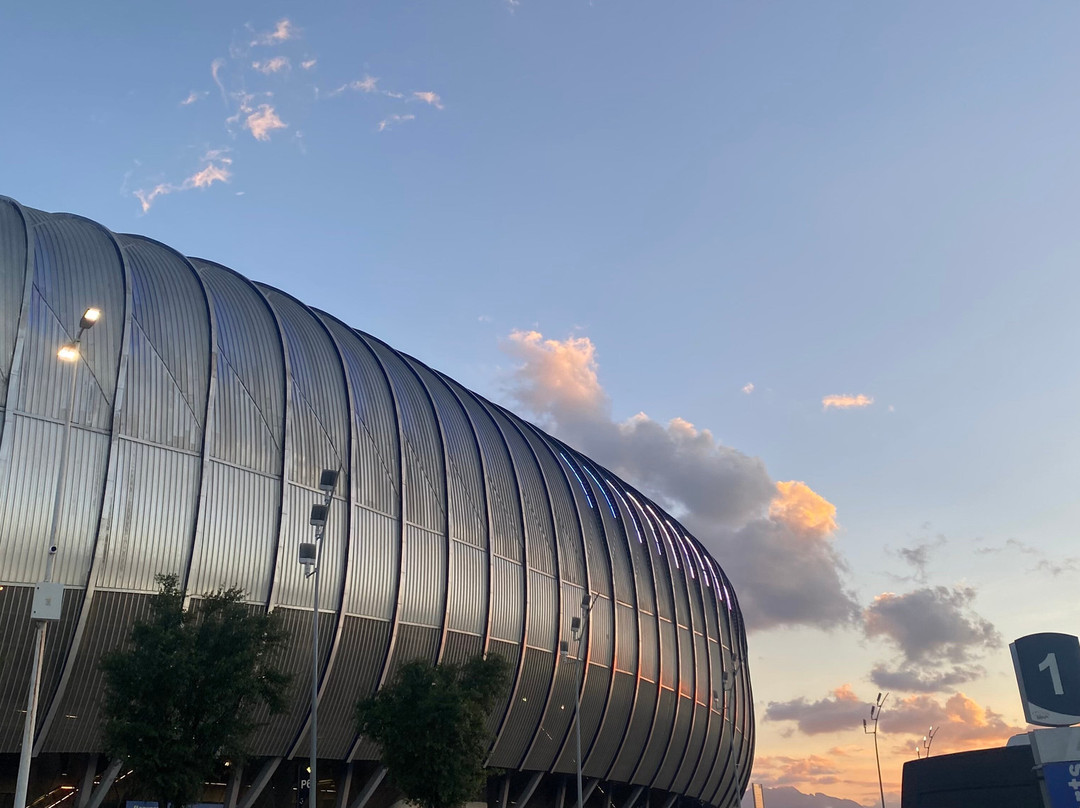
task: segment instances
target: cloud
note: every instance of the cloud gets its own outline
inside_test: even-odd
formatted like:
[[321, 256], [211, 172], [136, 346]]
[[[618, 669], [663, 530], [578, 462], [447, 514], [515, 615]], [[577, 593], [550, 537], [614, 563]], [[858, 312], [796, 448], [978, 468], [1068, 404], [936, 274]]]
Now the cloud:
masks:
[[890, 669], [880, 662], [871, 670], [871, 681], [878, 687], [884, 690], [917, 693], [934, 693], [954, 689], [959, 685], [978, 679], [985, 674], [985, 669], [980, 665], [960, 666], [953, 666], [943, 670], [931, 669], [911, 664], [902, 664], [896, 669]]
[[879, 725], [882, 732], [892, 734], [907, 733], [920, 740], [930, 726], [937, 728], [934, 744], [934, 752], [965, 751], [977, 743], [981, 747], [1002, 746], [1011, 736], [1025, 731], [1025, 727], [1009, 724], [999, 713], [981, 705], [962, 693], [955, 693], [943, 703], [929, 695], [918, 695], [896, 700], [891, 707], [887, 704], [882, 713]]
[[862, 720], [868, 716], [868, 703], [858, 697], [848, 683], [837, 688], [826, 698], [811, 702], [804, 697], [785, 702], [769, 702], [765, 714], [765, 719], [772, 721], [793, 721], [801, 733], [808, 735], [836, 732], [860, 727]]
[[215, 182], [227, 183], [231, 177], [230, 166], [232, 162], [231, 158], [227, 156], [224, 150], [213, 150], [206, 153], [201, 160], [206, 164], [201, 169], [178, 184], [168, 183], [160, 183], [149, 191], [141, 189], [133, 192], [134, 196], [139, 199], [143, 213], [148, 211], [156, 198], [176, 192], [189, 190], [197, 188], [208, 188]]
[[317, 63], [317, 59], [314, 58], [310, 59], [301, 61], [300, 65], [302, 69], [306, 70], [310, 70], [314, 68]]
[[228, 102], [227, 93], [223, 82], [220, 76], [221, 69], [225, 66], [226, 62], [225, 58], [215, 58], [211, 64], [211, 71], [213, 79], [219, 90], [222, 96], [223, 101]]
[[288, 58], [284, 56], [278, 56], [268, 60], [252, 62], [252, 68], [266, 75], [283, 71], [287, 71], [291, 68], [291, 64]]
[[[763, 788], [763, 801], [770, 808], [864, 808], [859, 802], [822, 793], [806, 794], [791, 786], [780, 786]], [[793, 779], [792, 775], [798, 768], [798, 758], [773, 757], [755, 760], [755, 782], [760, 776], [758, 771], [763, 759], [768, 767], [784, 766], [780, 779], [784, 780]], [[810, 785], [829, 784], [815, 782]], [[877, 785], [875, 780], [872, 784], [876, 789]], [[809, 768], [813, 769], [812, 761]]]
[[748, 626], [758, 628], [785, 625], [839, 626], [852, 623], [860, 609], [841, 581], [846, 567], [832, 545], [835, 509], [803, 483], [792, 481], [778, 485], [771, 480], [762, 461], [721, 443], [712, 433], [678, 417], [663, 424], [641, 413], [619, 423], [613, 419], [610, 400], [598, 381], [595, 345], [586, 337], [570, 337], [563, 341], [546, 339], [537, 331], [513, 331], [500, 345], [519, 364], [505, 376], [505, 388], [509, 397], [547, 429], [635, 485], [677, 517], [704, 543], [735, 583]]
[[435, 107], [440, 110], [444, 109], [440, 96], [433, 92], [428, 91], [424, 92], [417, 91], [412, 93], [413, 97]]
[[920, 665], [961, 664], [969, 662], [974, 653], [999, 646], [1002, 641], [994, 625], [977, 614], [971, 607], [976, 595], [974, 588], [958, 586], [951, 589], [944, 586], [922, 587], [906, 594], [883, 593], [877, 596], [864, 613], [864, 628], [868, 637], [883, 637], [896, 646], [907, 663]]
[[743, 393], [749, 395], [754, 391], [755, 387], [754, 383], [748, 383], [742, 387], [741, 390]]
[[932, 553], [947, 543], [946, 537], [939, 533], [933, 542], [923, 542], [911, 547], [902, 547], [895, 551], [898, 556], [913, 569], [913, 575], [908, 577], [896, 576], [901, 580], [908, 580], [913, 579], [918, 582], [925, 583], [927, 578], [927, 569]]
[[273, 31], [257, 34], [254, 40], [250, 42], [250, 46], [271, 45], [278, 44], [295, 38], [299, 35], [299, 31], [286, 17], [277, 22], [275, 29]]
[[845, 394], [825, 395], [822, 400], [823, 409], [827, 410], [831, 408], [841, 409], [860, 408], [867, 407], [874, 403], [874, 399], [864, 394], [853, 395]]
[[402, 115], [400, 114], [392, 114], [378, 123], [378, 131], [382, 132], [398, 124], [410, 121], [415, 119], [415, 115], [409, 114]]
[[271, 131], [288, 127], [277, 115], [273, 107], [268, 104], [261, 104], [257, 110], [248, 115], [245, 121], [245, 127], [250, 130], [255, 139], [262, 141], [269, 141]]
[[200, 92], [192, 90], [185, 99], [180, 102], [180, 104], [185, 106], [190, 105], [205, 97], [209, 94], [205, 91]]

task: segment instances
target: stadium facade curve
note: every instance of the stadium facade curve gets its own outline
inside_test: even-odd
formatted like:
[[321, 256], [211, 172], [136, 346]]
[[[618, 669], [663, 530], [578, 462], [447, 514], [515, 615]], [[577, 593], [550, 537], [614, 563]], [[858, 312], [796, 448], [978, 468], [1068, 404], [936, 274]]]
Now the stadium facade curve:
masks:
[[[637, 786], [706, 805], [734, 806], [749, 777], [754, 727], [743, 623], [733, 589], [716, 561], [673, 517], [599, 464], [416, 360], [283, 293], [209, 261], [188, 258], [149, 238], [116, 234], [83, 217], [46, 213], [0, 196], [0, 658], [0, 753], [18, 753], [31, 661], [33, 584], [41, 580], [71, 390], [70, 450], [59, 513], [54, 578], [66, 587], [62, 617], [49, 628], [35, 753], [98, 752], [98, 658], [123, 639], [155, 590], [154, 574], [176, 571], [190, 594], [238, 584], [254, 604], [280, 612], [291, 637], [280, 665], [293, 676], [289, 709], [257, 730], [255, 754], [286, 759], [306, 755], [311, 681], [311, 585], [297, 561], [298, 544], [313, 539], [308, 517], [322, 467], [343, 470], [330, 510], [321, 569], [319, 728], [321, 759], [371, 761], [378, 752], [356, 733], [352, 707], [408, 659], [461, 660], [480, 651], [503, 654], [514, 670], [511, 692], [498, 709], [489, 764], [512, 772], [568, 774], [576, 770], [572, 725], [577, 663], [560, 652], [586, 593], [596, 596], [586, 640], [581, 712], [583, 775], [615, 789]], [[103, 318], [84, 338], [78, 372], [55, 358], [89, 304], [102, 308]]]

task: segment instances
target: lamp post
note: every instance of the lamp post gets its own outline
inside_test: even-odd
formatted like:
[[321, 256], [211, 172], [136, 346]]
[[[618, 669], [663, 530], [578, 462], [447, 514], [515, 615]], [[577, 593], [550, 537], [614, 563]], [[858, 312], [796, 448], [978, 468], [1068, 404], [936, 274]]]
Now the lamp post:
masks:
[[309, 793], [309, 808], [317, 808], [317, 735], [318, 667], [319, 657], [318, 646], [319, 562], [321, 555], [321, 545], [325, 530], [329, 508], [338, 477], [338, 470], [323, 469], [320, 475], [319, 488], [324, 494], [323, 502], [312, 506], [309, 522], [315, 529], [315, 543], [300, 543], [298, 561], [305, 569], [305, 578], [314, 576], [311, 711]]
[[925, 756], [927, 759], [930, 755], [930, 751], [933, 740], [940, 727], [936, 728], [930, 725], [927, 735], [924, 736], [922, 743], [922, 750], [916, 745], [917, 757], [922, 758], [921, 751], [925, 750]]
[[[740, 670], [741, 664], [740, 658], [733, 654], [732, 661], [732, 670], [723, 672], [721, 682], [724, 693], [725, 706], [730, 705], [730, 709], [725, 710], [725, 719], [729, 722], [732, 738], [732, 749], [734, 753], [734, 767], [736, 794], [737, 801], [741, 801], [741, 784], [739, 770], [739, 757], [741, 749], [735, 750], [735, 705], [734, 692], [736, 679]], [[716, 700], [714, 696], [714, 707]]]
[[863, 725], [864, 733], [873, 735], [874, 739], [875, 757], [877, 766], [877, 770], [882, 807], [885, 808], [885, 804], [878, 746], [877, 737], [877, 728], [881, 710], [890, 693], [883, 694], [879, 692], [874, 705], [871, 705], [870, 712], [870, 720], [873, 726], [873, 730], [869, 728], [866, 719], [863, 720]]
[[85, 309], [80, 321], [79, 329], [73, 342], [63, 345], [56, 354], [59, 359], [73, 364], [57, 478], [48, 535], [48, 551], [44, 578], [35, 588], [31, 618], [36, 620], [33, 664], [20, 755], [14, 804], [15, 808], [24, 808], [27, 798], [30, 764], [36, 728], [36, 721], [45, 649], [47, 623], [60, 620], [64, 585], [52, 581], [54, 561], [57, 551], [56, 538], [60, 505], [63, 498], [73, 414], [73, 407], [81, 356], [79, 348], [84, 333], [100, 320], [102, 313], [96, 306]]
[[576, 697], [574, 717], [576, 741], [576, 768], [577, 808], [582, 808], [583, 801], [581, 747], [580, 716], [583, 669], [583, 659], [581, 651], [581, 642], [587, 630], [591, 611], [595, 602], [595, 596], [587, 594], [582, 597], [581, 606], [582, 614], [571, 619], [571, 633], [575, 642], [576, 658]]

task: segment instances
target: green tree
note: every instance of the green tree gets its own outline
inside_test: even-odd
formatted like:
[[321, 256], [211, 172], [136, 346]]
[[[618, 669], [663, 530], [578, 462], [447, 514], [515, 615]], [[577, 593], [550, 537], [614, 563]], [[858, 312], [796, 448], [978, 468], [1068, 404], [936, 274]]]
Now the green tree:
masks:
[[149, 617], [133, 626], [127, 646], [104, 655], [100, 664], [105, 677], [103, 736], [106, 752], [131, 766], [136, 783], [157, 800], [160, 808], [180, 808], [198, 799], [204, 784], [222, 760], [243, 761], [249, 736], [256, 725], [251, 715], [263, 703], [273, 712], [282, 711], [288, 678], [272, 666], [270, 658], [286, 637], [274, 614], [252, 612], [243, 602], [243, 592], [235, 587], [206, 594], [196, 608], [184, 610], [184, 596], [175, 574], [155, 577], [160, 589], [151, 599]]
[[507, 686], [510, 666], [502, 656], [494, 655], [474, 657], [462, 665], [443, 664], [435, 666], [421, 661], [407, 663], [398, 670], [392, 682], [372, 697], [357, 704], [359, 729], [381, 748], [383, 762], [392, 780], [409, 801], [430, 808], [453, 808], [476, 796], [485, 782], [484, 764], [491, 739], [487, 727], [490, 711]]

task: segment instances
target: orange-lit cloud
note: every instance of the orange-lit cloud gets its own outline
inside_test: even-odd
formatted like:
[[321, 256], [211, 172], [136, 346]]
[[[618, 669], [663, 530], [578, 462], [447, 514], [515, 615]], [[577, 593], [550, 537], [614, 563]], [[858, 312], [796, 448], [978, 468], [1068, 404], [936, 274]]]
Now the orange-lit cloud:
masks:
[[846, 394], [825, 395], [822, 400], [823, 409], [827, 410], [831, 408], [841, 409], [860, 408], [867, 407], [874, 403], [874, 398], [863, 394], [854, 395]]
[[289, 59], [283, 56], [278, 56], [271, 59], [260, 61], [256, 61], [252, 63], [252, 68], [266, 75], [289, 70], [291, 66]]
[[256, 35], [255, 39], [250, 42], [251, 46], [268, 45], [273, 45], [296, 38], [299, 34], [298, 30], [289, 19], [283, 18], [277, 22], [274, 30]]
[[247, 116], [245, 125], [256, 139], [262, 141], [269, 141], [271, 131], [288, 127], [278, 116], [272, 106], [268, 104], [261, 104], [258, 109]]
[[439, 95], [431, 91], [421, 92], [413, 92], [413, 97], [435, 107], [440, 110], [444, 108]]
[[222, 182], [227, 183], [231, 177], [231, 171], [229, 167], [233, 161], [221, 150], [212, 150], [204, 155], [202, 159], [206, 164], [202, 169], [185, 179], [180, 184], [168, 183], [160, 183], [149, 191], [141, 189], [134, 191], [134, 196], [139, 199], [143, 213], [148, 211], [156, 198], [176, 192], [209, 187], [215, 182]]
[[546, 412], [566, 408], [596, 412], [602, 411], [607, 405], [607, 398], [598, 381], [595, 347], [588, 337], [569, 337], [564, 341], [546, 339], [537, 331], [513, 330], [505, 346], [510, 353], [526, 362], [516, 374], [517, 386], [515, 396], [533, 412]]
[[835, 519], [836, 507], [801, 481], [777, 481], [777, 495], [769, 505], [769, 517], [787, 525], [793, 529], [816, 535], [824, 535], [834, 532], [838, 526]]

